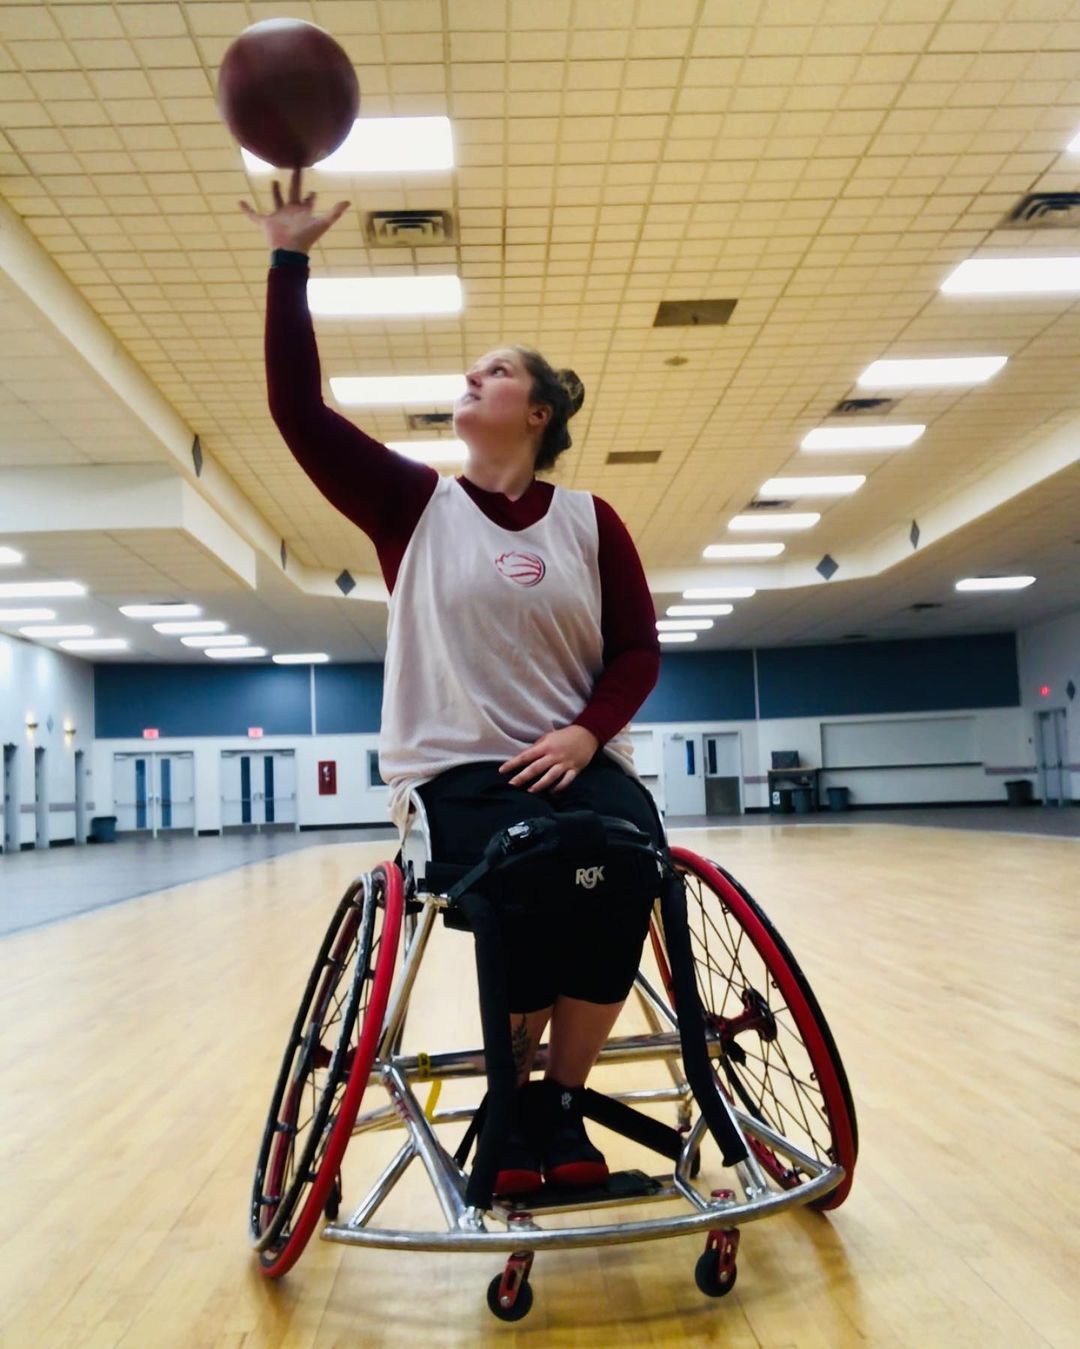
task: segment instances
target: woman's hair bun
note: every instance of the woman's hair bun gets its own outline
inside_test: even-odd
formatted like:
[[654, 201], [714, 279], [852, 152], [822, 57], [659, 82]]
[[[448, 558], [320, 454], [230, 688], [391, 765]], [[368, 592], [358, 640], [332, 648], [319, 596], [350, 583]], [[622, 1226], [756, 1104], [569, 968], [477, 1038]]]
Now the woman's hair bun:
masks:
[[583, 404], [585, 396], [585, 389], [583, 383], [574, 371], [569, 369], [561, 369], [556, 372], [556, 377], [568, 396], [570, 407], [567, 415], [571, 417], [579, 411]]

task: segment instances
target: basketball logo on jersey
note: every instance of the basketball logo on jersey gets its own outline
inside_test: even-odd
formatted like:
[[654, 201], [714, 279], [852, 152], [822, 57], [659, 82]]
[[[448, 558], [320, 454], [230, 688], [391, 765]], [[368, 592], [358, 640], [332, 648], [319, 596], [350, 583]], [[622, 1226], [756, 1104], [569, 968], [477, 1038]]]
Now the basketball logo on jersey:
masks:
[[534, 587], [542, 581], [546, 573], [546, 566], [542, 558], [534, 554], [512, 551], [498, 555], [495, 560], [495, 566], [501, 575], [523, 587]]

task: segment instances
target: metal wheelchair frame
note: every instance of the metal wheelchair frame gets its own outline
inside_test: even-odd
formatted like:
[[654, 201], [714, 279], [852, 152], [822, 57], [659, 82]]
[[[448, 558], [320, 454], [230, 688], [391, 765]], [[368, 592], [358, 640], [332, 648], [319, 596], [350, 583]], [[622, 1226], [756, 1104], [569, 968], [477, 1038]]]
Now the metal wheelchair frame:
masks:
[[[496, 1315], [509, 1320], [524, 1315], [533, 1299], [527, 1278], [535, 1251], [637, 1242], [704, 1232], [709, 1238], [697, 1270], [699, 1288], [716, 1297], [733, 1287], [740, 1225], [823, 1199], [845, 1179], [845, 1167], [808, 1154], [722, 1090], [715, 1093], [746, 1156], [732, 1165], [737, 1189], [704, 1190], [694, 1183], [695, 1167], [709, 1128], [704, 1109], [695, 1114], [695, 1097], [679, 1061], [684, 1056], [678, 1018], [667, 998], [639, 970], [634, 989], [650, 1033], [612, 1037], [600, 1053], [599, 1064], [660, 1060], [671, 1078], [669, 1087], [612, 1092], [608, 1099], [631, 1106], [669, 1102], [676, 1105], [682, 1142], [670, 1173], [649, 1178], [648, 1191], [577, 1199], [564, 1193], [542, 1206], [497, 1197], [485, 1208], [467, 1201], [468, 1174], [437, 1137], [435, 1125], [474, 1119], [477, 1107], [435, 1109], [429, 1117], [414, 1091], [418, 1084], [485, 1076], [485, 1051], [483, 1047], [432, 1054], [403, 1053], [402, 1044], [409, 1001], [435, 921], [451, 902], [447, 893], [429, 891], [418, 877], [430, 856], [430, 835], [422, 801], [414, 792], [409, 826], [398, 859], [406, 880], [403, 952], [368, 1082], [385, 1088], [391, 1102], [358, 1114], [350, 1135], [403, 1128], [405, 1140], [348, 1218], [333, 1217], [321, 1231], [321, 1239], [352, 1246], [421, 1251], [508, 1252], [507, 1266], [488, 1288], [488, 1304]], [[413, 1161], [420, 1158], [446, 1223], [443, 1230], [394, 1229], [372, 1225], [377, 1213]], [[546, 1226], [539, 1219], [548, 1213], [566, 1213], [659, 1201], [679, 1201], [689, 1211], [646, 1219]], [[799, 1182], [780, 1188], [764, 1172], [754, 1142], [789, 1161]], [[710, 1066], [726, 1053], [718, 1033], [702, 1027]], [[546, 1065], [546, 1049], [542, 1045], [534, 1069]]]

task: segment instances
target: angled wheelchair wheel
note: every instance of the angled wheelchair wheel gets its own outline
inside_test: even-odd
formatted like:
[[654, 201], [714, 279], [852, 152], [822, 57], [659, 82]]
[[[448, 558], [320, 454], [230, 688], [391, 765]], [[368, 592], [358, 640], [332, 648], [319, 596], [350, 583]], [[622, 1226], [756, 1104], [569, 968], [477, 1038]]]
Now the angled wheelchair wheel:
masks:
[[[718, 1033], [724, 1052], [717, 1063], [719, 1084], [739, 1107], [785, 1136], [810, 1156], [845, 1167], [845, 1178], [838, 1187], [813, 1205], [822, 1210], [841, 1205], [850, 1188], [858, 1149], [856, 1115], [846, 1075], [825, 1017], [788, 947], [753, 898], [725, 870], [687, 850], [674, 847], [670, 853], [686, 884], [688, 922], [700, 996], [710, 1029]], [[757, 1139], [749, 1141], [764, 1170], [781, 1187], [790, 1188], [807, 1179], [805, 1173]], [[672, 996], [670, 969], [658, 919], [651, 926], [652, 944], [662, 979]]]
[[291, 1031], [272, 1099], [257, 1160], [250, 1209], [250, 1230], [263, 1272], [269, 1277], [280, 1277], [296, 1262], [334, 1194], [341, 1163], [378, 1049], [392, 980], [402, 920], [403, 890], [401, 875], [396, 866], [384, 862], [352, 885], [334, 914], [313, 967]]

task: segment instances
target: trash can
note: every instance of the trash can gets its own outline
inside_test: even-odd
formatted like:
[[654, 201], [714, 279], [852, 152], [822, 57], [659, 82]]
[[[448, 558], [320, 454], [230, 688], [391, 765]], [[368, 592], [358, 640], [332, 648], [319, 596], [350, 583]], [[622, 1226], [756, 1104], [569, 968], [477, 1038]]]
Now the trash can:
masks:
[[793, 813], [793, 799], [794, 789], [786, 788], [775, 788], [771, 790], [770, 805], [770, 812], [775, 813]]
[[847, 811], [849, 807], [850, 789], [844, 786], [831, 786], [826, 789], [829, 809], [838, 812]]
[[1032, 783], [1027, 779], [1005, 781], [1005, 785], [1009, 806], [1020, 806], [1033, 804], [1034, 800]]
[[811, 813], [814, 809], [813, 791], [808, 787], [796, 787], [793, 792], [794, 813], [804, 814]]
[[92, 818], [90, 824], [89, 841], [95, 843], [114, 843], [116, 839], [116, 832], [117, 816], [99, 816]]

